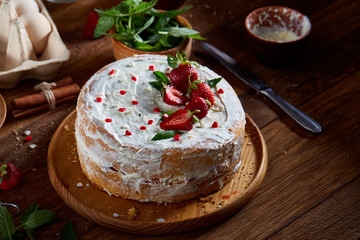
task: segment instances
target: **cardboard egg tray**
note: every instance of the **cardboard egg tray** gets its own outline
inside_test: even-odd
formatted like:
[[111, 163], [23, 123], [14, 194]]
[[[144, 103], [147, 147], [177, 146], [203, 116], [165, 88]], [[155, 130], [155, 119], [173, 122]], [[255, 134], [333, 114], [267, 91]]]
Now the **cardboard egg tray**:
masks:
[[35, 0], [39, 7], [40, 12], [48, 19], [52, 29], [49, 35], [45, 49], [40, 56], [36, 56], [31, 42], [23, 24], [18, 20], [18, 16], [14, 7], [11, 3], [11, 0], [0, 0], [0, 88], [4, 88], [7, 89], [15, 87], [21, 80], [28, 79], [49, 80], [55, 77], [59, 68], [63, 62], [68, 60], [70, 56], [70, 52], [66, 47], [61, 38], [54, 23], [45, 6], [41, 0]]

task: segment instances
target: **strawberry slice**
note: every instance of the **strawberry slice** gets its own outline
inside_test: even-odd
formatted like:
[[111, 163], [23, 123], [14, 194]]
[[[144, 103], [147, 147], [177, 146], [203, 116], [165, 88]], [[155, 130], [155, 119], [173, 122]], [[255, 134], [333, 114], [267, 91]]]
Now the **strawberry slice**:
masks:
[[83, 32], [83, 37], [86, 39], [90, 39], [94, 38], [94, 32], [96, 28], [99, 18], [98, 13], [94, 11], [92, 11], [89, 15], [87, 20], [86, 25]]
[[185, 104], [190, 101], [189, 100], [184, 94], [184, 93], [174, 86], [170, 85], [169, 84], [166, 88], [164, 96], [164, 102], [170, 105], [180, 106]]
[[190, 97], [192, 99], [197, 97], [201, 97], [207, 100], [213, 105], [215, 104], [215, 98], [210, 87], [207, 83], [199, 83], [201, 84], [196, 84], [196, 87], [198, 88], [191, 88]]
[[171, 83], [183, 92], [186, 93], [190, 83], [198, 79], [198, 74], [195, 68], [193, 67], [188, 63], [181, 63], [178, 67], [172, 70], [169, 74], [169, 76]]
[[14, 164], [10, 163], [6, 163], [6, 164], [1, 165], [0, 170], [0, 188], [4, 190], [10, 190], [15, 187], [19, 184], [22, 178], [22, 175], [20, 171]]
[[189, 110], [192, 112], [193, 112], [197, 110], [201, 111], [193, 114], [195, 115], [200, 119], [204, 118], [207, 114], [209, 110], [209, 105], [204, 98], [200, 97], [195, 97], [194, 99], [193, 97], [185, 108], [185, 110]]
[[189, 131], [192, 129], [193, 125], [192, 117], [192, 113], [188, 111], [183, 109], [179, 109], [163, 121], [160, 124], [160, 128], [164, 130], [182, 130]]

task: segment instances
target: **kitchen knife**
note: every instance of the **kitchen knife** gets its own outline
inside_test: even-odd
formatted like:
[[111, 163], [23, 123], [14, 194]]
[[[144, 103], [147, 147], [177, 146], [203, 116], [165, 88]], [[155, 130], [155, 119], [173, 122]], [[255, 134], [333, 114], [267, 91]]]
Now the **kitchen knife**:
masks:
[[239, 65], [238, 65], [236, 61], [228, 55], [216, 48], [210, 44], [205, 42], [201, 42], [200, 45], [207, 51], [212, 55], [223, 65], [230, 71], [248, 85], [256, 90], [256, 91], [265, 95], [275, 103], [300, 125], [306, 129], [312, 132], [317, 133], [321, 133], [322, 129], [319, 123], [306, 114], [289, 103], [279, 96], [266, 84], [252, 73]]

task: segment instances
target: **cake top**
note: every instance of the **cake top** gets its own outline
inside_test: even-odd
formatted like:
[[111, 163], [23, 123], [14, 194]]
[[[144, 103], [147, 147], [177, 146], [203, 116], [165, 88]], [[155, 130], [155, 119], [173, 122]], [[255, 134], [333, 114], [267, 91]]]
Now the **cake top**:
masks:
[[[165, 103], [161, 92], [153, 87], [150, 83], [157, 80], [154, 71], [168, 73], [172, 70], [168, 64], [166, 56], [152, 55], [139, 55], [139, 56], [123, 59], [110, 64], [94, 74], [84, 86], [80, 95], [78, 105], [90, 119], [107, 132], [112, 145], [131, 146], [145, 149], [170, 148], [179, 148], [183, 149], [195, 146], [199, 148], [215, 148], [222, 144], [233, 139], [236, 134], [233, 130], [234, 126], [244, 125], [245, 121], [244, 112], [235, 92], [225, 79], [221, 80], [215, 87], [211, 89], [215, 97], [215, 103], [211, 108], [206, 116], [196, 123], [190, 131], [183, 131], [179, 139], [170, 138], [154, 141], [153, 137], [161, 131], [160, 126], [164, 112], [177, 110], [185, 106], [175, 106]], [[221, 77], [204, 66], [194, 66], [198, 73], [198, 80], [203, 82]], [[94, 138], [105, 138], [104, 134], [87, 132]]]

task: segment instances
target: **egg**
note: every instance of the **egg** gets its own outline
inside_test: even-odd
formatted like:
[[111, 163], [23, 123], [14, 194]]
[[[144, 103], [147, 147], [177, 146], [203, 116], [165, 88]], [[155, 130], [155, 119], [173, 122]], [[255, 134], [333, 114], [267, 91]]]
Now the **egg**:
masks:
[[50, 32], [51, 32], [51, 27], [50, 23], [46, 17], [41, 13], [37, 12], [27, 12], [22, 15], [19, 19], [19, 20], [24, 26], [27, 32], [34, 49], [36, 54], [39, 55], [41, 54], [46, 46]]
[[11, 3], [15, 9], [19, 17], [25, 13], [34, 11], [35, 12], [39, 12], [39, 7], [35, 0], [11, 0]]

